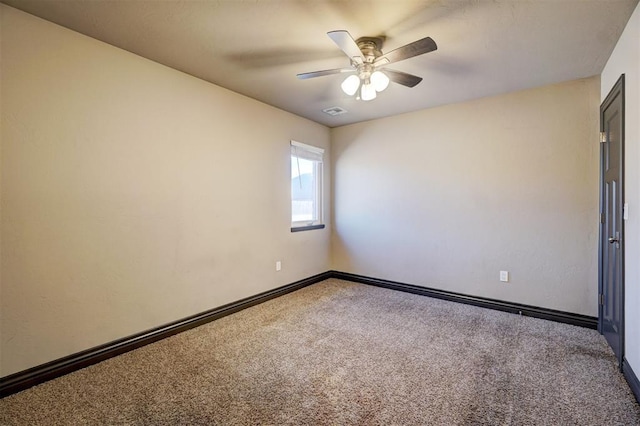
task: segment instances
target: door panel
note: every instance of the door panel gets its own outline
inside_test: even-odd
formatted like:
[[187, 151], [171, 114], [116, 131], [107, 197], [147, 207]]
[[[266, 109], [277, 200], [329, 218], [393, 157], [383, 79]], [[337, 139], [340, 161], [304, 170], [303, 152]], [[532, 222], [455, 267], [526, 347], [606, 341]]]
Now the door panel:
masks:
[[622, 217], [623, 199], [624, 121], [624, 75], [622, 75], [601, 106], [600, 111], [601, 131], [603, 135], [601, 185], [601, 194], [600, 261], [600, 285], [599, 328], [616, 355], [621, 366], [624, 349], [624, 257], [623, 253], [624, 243], [624, 233]]

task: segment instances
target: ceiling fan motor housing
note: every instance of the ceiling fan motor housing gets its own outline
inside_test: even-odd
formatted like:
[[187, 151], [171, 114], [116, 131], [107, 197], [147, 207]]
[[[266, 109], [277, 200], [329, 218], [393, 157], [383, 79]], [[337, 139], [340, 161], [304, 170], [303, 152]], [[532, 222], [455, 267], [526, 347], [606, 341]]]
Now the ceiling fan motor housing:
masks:
[[375, 59], [382, 55], [382, 51], [381, 51], [384, 40], [382, 37], [362, 37], [356, 40], [356, 43], [361, 51], [364, 59], [363, 63], [356, 63], [352, 62], [353, 66], [356, 68], [359, 78], [367, 83], [368, 83], [371, 75], [375, 70], [373, 63]]

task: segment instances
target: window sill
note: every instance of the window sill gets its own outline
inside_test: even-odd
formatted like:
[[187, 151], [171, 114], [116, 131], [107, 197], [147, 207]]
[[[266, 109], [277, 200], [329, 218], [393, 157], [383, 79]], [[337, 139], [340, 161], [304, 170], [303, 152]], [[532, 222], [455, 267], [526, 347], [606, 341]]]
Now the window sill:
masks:
[[319, 225], [312, 225], [295, 227], [291, 227], [291, 232], [296, 232], [313, 230], [318, 229], [324, 229], [326, 225], [322, 224], [317, 224]]

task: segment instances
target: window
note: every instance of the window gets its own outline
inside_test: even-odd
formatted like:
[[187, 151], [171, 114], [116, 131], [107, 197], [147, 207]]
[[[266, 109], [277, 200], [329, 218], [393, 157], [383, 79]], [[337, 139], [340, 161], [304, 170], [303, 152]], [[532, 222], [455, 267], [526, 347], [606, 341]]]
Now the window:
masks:
[[322, 217], [322, 191], [323, 149], [300, 143], [295, 141], [291, 141], [291, 232], [324, 228]]

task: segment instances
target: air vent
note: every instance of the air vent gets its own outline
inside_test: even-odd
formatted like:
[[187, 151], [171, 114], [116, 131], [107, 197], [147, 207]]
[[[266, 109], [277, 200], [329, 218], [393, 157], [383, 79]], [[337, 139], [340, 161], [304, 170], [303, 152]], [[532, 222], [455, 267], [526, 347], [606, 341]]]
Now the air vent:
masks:
[[347, 113], [347, 110], [344, 109], [336, 106], [337, 107], [333, 107], [327, 108], [322, 110], [323, 112], [332, 116], [336, 116], [342, 114]]

